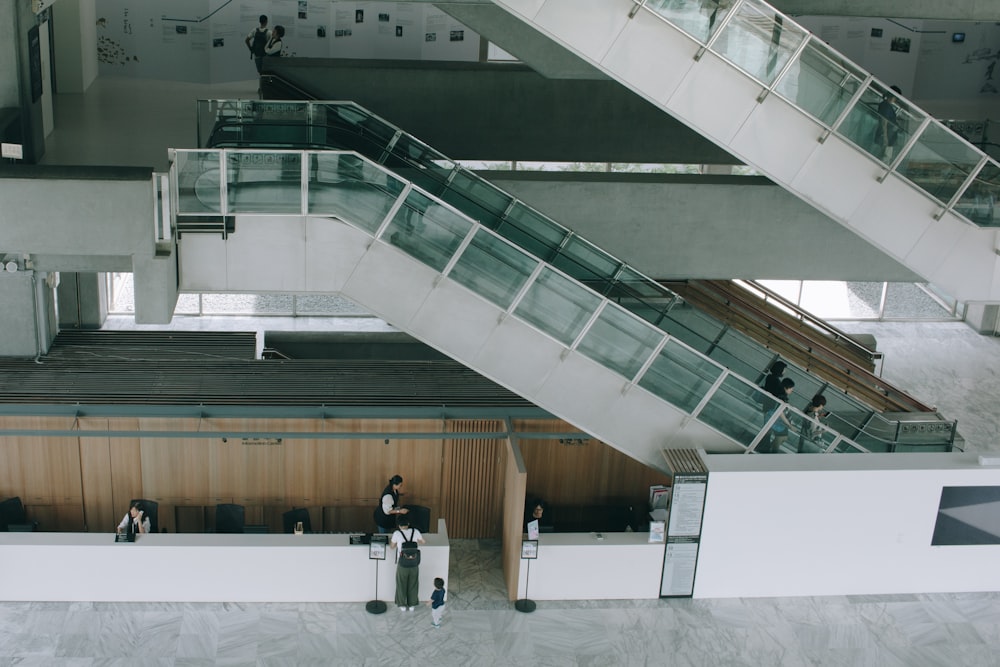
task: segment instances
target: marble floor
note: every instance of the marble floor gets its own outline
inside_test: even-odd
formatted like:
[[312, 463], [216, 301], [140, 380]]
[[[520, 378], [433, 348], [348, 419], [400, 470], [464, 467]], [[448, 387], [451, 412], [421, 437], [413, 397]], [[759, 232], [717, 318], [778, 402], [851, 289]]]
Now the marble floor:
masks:
[[738, 666], [805, 666], [940, 667], [1000, 665], [1000, 594], [856, 596], [816, 598], [555, 602], [539, 601], [535, 613], [516, 612], [504, 593], [498, 542], [455, 539], [447, 582], [448, 599], [441, 629], [432, 628], [428, 607], [403, 613], [391, 605], [384, 615], [369, 615], [361, 603], [14, 603], [0, 604], [0, 665], [74, 666], [148, 665], [167, 666], [237, 665], [282, 666], [313, 665], [611, 666], [615, 665]]

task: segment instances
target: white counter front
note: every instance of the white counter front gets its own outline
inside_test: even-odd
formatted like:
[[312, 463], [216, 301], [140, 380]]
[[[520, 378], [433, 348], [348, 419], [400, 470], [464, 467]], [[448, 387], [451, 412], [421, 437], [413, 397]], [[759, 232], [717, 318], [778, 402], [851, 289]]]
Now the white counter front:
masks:
[[[537, 560], [521, 560], [518, 597], [541, 600], [610, 599], [651, 599], [659, 597], [664, 555], [664, 543], [648, 543], [648, 533], [619, 532], [603, 534], [603, 539], [598, 539], [596, 533], [544, 533], [539, 536]], [[526, 577], [528, 587], [525, 595]]]
[[[138, 536], [135, 543], [115, 543], [113, 534], [75, 533], [0, 533], [0, 601], [223, 601], [242, 602], [283, 601], [366, 601], [375, 599], [376, 560], [369, 560], [369, 545], [350, 545], [347, 534], [151, 534]], [[435, 576], [448, 577], [450, 548], [444, 519], [439, 520], [437, 533], [423, 535], [427, 543], [421, 547], [420, 598], [429, 599]], [[392, 604], [395, 591], [395, 553], [390, 548], [385, 561], [378, 561], [378, 598]]]

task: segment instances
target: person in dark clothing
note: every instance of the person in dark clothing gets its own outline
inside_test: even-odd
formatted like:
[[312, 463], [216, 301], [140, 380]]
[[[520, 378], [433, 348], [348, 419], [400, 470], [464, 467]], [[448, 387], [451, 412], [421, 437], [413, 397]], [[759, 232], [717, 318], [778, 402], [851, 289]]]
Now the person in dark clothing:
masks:
[[249, 32], [245, 39], [246, 44], [251, 53], [251, 57], [254, 61], [258, 74], [262, 72], [262, 65], [266, 47], [270, 39], [270, 32], [267, 27], [268, 21], [268, 17], [263, 14], [259, 16], [259, 26]]
[[877, 157], [888, 163], [892, 161], [898, 146], [900, 130], [900, 122], [898, 117], [899, 109], [897, 105], [898, 100], [897, 95], [901, 93], [901, 89], [894, 85], [886, 93], [877, 108], [878, 120], [874, 135], [875, 153]]
[[787, 366], [786, 362], [776, 361], [772, 365], [767, 376], [765, 378], [762, 386], [765, 391], [771, 395], [781, 397], [781, 385], [782, 377]]
[[408, 514], [408, 509], [399, 507], [399, 491], [404, 479], [398, 474], [392, 477], [380, 495], [380, 501], [374, 512], [374, 519], [378, 529], [378, 533], [391, 534], [396, 527], [398, 516]]

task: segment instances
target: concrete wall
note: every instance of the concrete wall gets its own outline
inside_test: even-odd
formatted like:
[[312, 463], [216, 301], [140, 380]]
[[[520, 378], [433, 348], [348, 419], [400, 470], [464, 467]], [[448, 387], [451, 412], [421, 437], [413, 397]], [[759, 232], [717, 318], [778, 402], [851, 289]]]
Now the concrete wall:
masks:
[[921, 278], [841, 225], [764, 178], [693, 176], [480, 172], [486, 178], [612, 254], [623, 259], [653, 278], [723, 278], [889, 281], [915, 282]]
[[[609, 80], [547, 79], [525, 66], [516, 64], [454, 63], [304, 59], [279, 59], [269, 69], [319, 99], [355, 101], [453, 159], [652, 162], [661, 163], [738, 164], [732, 156], [617, 83]], [[272, 97], [279, 89], [265, 84], [266, 95]]]
[[52, 7], [54, 21], [55, 39], [55, 67], [57, 74], [56, 84], [59, 93], [85, 93], [98, 74], [97, 51], [97, 36], [95, 0], [62, 0]]

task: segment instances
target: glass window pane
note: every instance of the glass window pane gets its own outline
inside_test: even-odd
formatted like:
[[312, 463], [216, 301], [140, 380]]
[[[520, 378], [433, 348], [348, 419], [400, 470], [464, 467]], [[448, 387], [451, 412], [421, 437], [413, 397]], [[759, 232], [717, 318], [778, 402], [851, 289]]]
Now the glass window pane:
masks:
[[630, 380], [634, 378], [662, 338], [664, 334], [612, 304], [608, 304], [583, 338], [577, 349], [590, 358], [615, 371]]
[[403, 250], [418, 260], [439, 271], [443, 271], [474, 223], [459, 213], [435, 201], [420, 191], [412, 190], [383, 233], [382, 239]]
[[569, 231], [522, 203], [517, 202], [496, 229], [498, 233], [536, 257], [547, 261], [554, 257]]
[[208, 152], [194, 151], [177, 151], [175, 157], [178, 193], [178, 214], [207, 213], [221, 213], [220, 160], [221, 153], [214, 151]]
[[772, 83], [785, 64], [807, 35], [806, 31], [781, 15], [761, 0], [748, 0], [737, 8], [737, 13], [725, 27], [712, 49], [741, 69], [765, 84]]
[[918, 138], [897, 168], [897, 171], [943, 203], [948, 203], [964, 182], [977, 166], [981, 158], [980, 152], [936, 122], [932, 122]]
[[[749, 447], [758, 434], [769, 417], [770, 406], [774, 406], [774, 400], [757, 387], [748, 384], [731, 375], [727, 375], [722, 384], [699, 414], [698, 419], [722, 432], [745, 446]], [[768, 406], [768, 411], [763, 410], [761, 406]]]
[[600, 303], [600, 297], [582, 286], [546, 267], [531, 286], [515, 310], [518, 316], [542, 330], [567, 346], [571, 345]]
[[724, 370], [677, 341], [669, 340], [639, 381], [639, 386], [674, 405], [691, 414]]
[[732, 3], [727, 0], [649, 0], [646, 6], [703, 44], [707, 42], [714, 30], [715, 26], [721, 23], [731, 7]]
[[710, 354], [712, 359], [743, 378], [753, 381], [761, 374], [762, 370], [768, 367], [775, 354], [749, 337], [731, 328], [727, 328]]
[[998, 210], [998, 201], [1000, 201], [1000, 167], [994, 160], [989, 160], [983, 167], [963, 194], [955, 206], [955, 210], [977, 225], [993, 227], [1000, 226], [1000, 210]]
[[839, 55], [817, 40], [811, 40], [799, 58], [777, 84], [775, 91], [828, 126], [834, 123], [863, 82], [863, 73]]
[[228, 213], [262, 213], [301, 214], [301, 153], [239, 151], [227, 153], [227, 171]]
[[384, 220], [404, 186], [402, 182], [352, 153], [310, 153], [308, 212], [314, 215], [335, 216], [374, 234]]
[[481, 227], [475, 235], [450, 272], [449, 277], [460, 283], [504, 309], [508, 309], [516, 296], [539, 262]]

